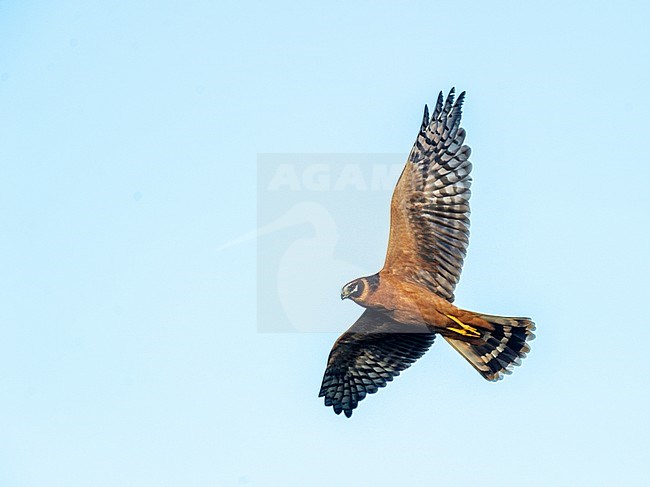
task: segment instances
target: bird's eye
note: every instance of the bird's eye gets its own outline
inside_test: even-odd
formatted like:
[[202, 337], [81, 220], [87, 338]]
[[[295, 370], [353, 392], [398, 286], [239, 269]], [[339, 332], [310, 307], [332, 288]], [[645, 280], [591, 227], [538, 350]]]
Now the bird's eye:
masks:
[[362, 281], [357, 281], [354, 283], [354, 287], [352, 290], [352, 296], [356, 298], [360, 297], [363, 292], [364, 286]]

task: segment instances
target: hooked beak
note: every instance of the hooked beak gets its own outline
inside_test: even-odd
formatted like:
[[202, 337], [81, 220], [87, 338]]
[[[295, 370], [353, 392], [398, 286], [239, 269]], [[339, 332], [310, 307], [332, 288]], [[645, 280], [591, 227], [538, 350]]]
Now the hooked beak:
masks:
[[345, 299], [349, 298], [350, 294], [349, 290], [345, 289], [344, 288], [341, 292], [341, 300], [345, 300]]

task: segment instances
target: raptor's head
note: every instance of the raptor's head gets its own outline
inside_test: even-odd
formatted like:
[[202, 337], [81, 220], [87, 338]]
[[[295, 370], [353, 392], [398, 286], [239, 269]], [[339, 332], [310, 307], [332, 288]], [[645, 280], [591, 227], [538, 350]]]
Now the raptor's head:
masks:
[[345, 299], [349, 298], [361, 305], [366, 300], [370, 293], [374, 292], [378, 286], [379, 282], [379, 276], [377, 275], [367, 277], [363, 277], [352, 281], [348, 283], [342, 288], [341, 295], [341, 299]]

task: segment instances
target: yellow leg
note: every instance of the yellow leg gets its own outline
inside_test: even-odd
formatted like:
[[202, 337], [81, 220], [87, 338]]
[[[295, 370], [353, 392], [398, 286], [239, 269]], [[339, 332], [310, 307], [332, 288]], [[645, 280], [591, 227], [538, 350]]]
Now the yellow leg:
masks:
[[446, 316], [462, 327], [460, 328], [454, 328], [450, 327], [446, 328], [457, 333], [461, 335], [470, 337], [477, 338], [481, 337], [481, 333], [475, 328], [471, 326], [465, 324], [457, 318], [451, 315], [446, 314]]

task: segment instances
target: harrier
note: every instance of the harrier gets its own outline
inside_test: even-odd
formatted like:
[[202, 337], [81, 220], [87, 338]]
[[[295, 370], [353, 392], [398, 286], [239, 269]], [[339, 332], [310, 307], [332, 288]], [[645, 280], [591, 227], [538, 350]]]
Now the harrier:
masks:
[[470, 148], [464, 144], [466, 132], [460, 125], [464, 91], [454, 103], [455, 93], [453, 87], [445, 100], [440, 92], [431, 119], [426, 104], [420, 130], [392, 196], [389, 244], [383, 269], [374, 275], [353, 280], [342, 288], [341, 299], [350, 299], [366, 309], [356, 322], [335, 343], [330, 353], [319, 396], [339, 414], [343, 411], [348, 418], [363, 398], [384, 386], [424, 354], [431, 346], [436, 335], [440, 335], [455, 349], [487, 380], [495, 381], [510, 373], [530, 349], [527, 341], [534, 339], [535, 324], [528, 318], [495, 316], [460, 309], [453, 304], [455, 287], [459, 279], [469, 237], [469, 204], [471, 177]]

